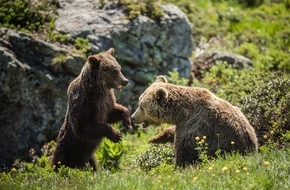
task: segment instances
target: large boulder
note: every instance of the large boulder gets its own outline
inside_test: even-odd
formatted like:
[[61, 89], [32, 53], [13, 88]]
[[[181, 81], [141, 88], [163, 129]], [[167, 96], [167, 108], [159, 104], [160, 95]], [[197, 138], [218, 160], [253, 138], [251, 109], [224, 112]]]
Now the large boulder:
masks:
[[115, 47], [117, 60], [121, 63], [125, 76], [130, 79], [130, 85], [121, 93], [116, 93], [120, 101], [131, 108], [136, 107], [137, 102], [137, 98], [152, 80], [154, 80], [156, 75], [165, 74], [175, 69], [180, 73], [181, 77], [190, 78], [191, 63], [188, 58], [191, 54], [193, 50], [193, 42], [191, 38], [192, 32], [189, 22], [186, 16], [180, 9], [173, 5], [159, 5], [165, 14], [157, 21], [141, 15], [132, 20], [127, 19], [126, 11], [122, 7], [115, 3], [104, 5], [99, 4], [98, 1], [88, 0], [60, 0], [60, 8], [58, 11], [59, 16], [56, 20], [56, 30], [62, 33], [67, 34], [73, 38], [82, 37], [89, 39], [91, 46], [91, 53], [96, 53], [107, 49], [110, 47]]
[[212, 38], [207, 42], [203, 42], [201, 41], [199, 45], [196, 47], [195, 52], [195, 59], [192, 65], [192, 76], [198, 79], [202, 79], [203, 75], [202, 73], [205, 71], [209, 71], [211, 67], [219, 61], [220, 62], [225, 62], [233, 67], [233, 68], [238, 69], [242, 69], [244, 68], [252, 65], [252, 61], [248, 58], [241, 55], [235, 54], [231, 52], [223, 50], [224, 42], [216, 38]]
[[[74, 78], [82, 66], [83, 62], [81, 57], [77, 55], [72, 55], [67, 51], [68, 47], [61, 47], [38, 40], [29, 35], [17, 31], [0, 28], [0, 124], [0, 166], [10, 165], [15, 158], [27, 158], [29, 148], [34, 148], [39, 151], [42, 144], [47, 141], [55, 138], [55, 135], [61, 125], [65, 114], [67, 97], [66, 90], [70, 80]], [[66, 55], [66, 58], [61, 62], [54, 62], [55, 58], [60, 55]], [[74, 69], [69, 68], [74, 63]]]

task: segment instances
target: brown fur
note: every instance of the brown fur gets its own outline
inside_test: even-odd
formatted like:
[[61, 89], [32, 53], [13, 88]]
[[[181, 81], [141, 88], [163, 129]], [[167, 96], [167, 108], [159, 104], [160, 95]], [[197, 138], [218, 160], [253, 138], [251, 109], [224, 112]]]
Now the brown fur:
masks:
[[123, 125], [129, 130], [131, 127], [130, 115], [128, 109], [121, 105], [116, 103], [116, 100], [113, 87], [121, 91], [121, 87], [127, 85], [128, 81], [121, 72], [121, 68], [120, 66], [113, 56], [114, 49], [110, 48], [107, 52], [103, 52], [89, 57], [87, 62], [85, 63], [79, 76], [72, 81], [68, 88], [68, 98], [67, 111], [64, 122], [58, 134], [56, 148], [53, 155], [51, 164], [57, 168], [61, 165], [63, 165], [74, 168], [80, 168], [84, 166], [88, 163], [96, 170], [97, 164], [93, 154], [103, 137], [106, 137], [116, 143], [121, 141], [121, 134], [108, 124], [122, 121]]
[[151, 138], [149, 142], [155, 144], [164, 144], [169, 142], [170, 143], [174, 143], [174, 139], [176, 126], [174, 125], [172, 126], [171, 126], [165, 129], [158, 134], [154, 137], [152, 139]]
[[[167, 83], [166, 78], [162, 76], [158, 76], [156, 81], [146, 89], [139, 99], [139, 105], [132, 117], [136, 124], [142, 123], [149, 124], [155, 124], [168, 123], [176, 125], [175, 143], [174, 141], [176, 164], [178, 166], [184, 166], [198, 160], [198, 155], [196, 137], [201, 137], [206, 136], [206, 142], [208, 145], [208, 155], [214, 155], [218, 149], [226, 152], [237, 151], [243, 154], [257, 150], [257, 139], [256, 134], [253, 128], [240, 110], [226, 101], [219, 98], [205, 88], [179, 86]], [[233, 140], [234, 145], [230, 144]]]

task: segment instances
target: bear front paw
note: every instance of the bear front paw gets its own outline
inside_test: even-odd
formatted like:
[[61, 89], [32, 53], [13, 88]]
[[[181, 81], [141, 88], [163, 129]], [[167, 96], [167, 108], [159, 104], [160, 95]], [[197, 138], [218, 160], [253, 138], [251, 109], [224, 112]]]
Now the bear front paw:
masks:
[[113, 133], [113, 135], [110, 139], [112, 142], [117, 143], [122, 141], [122, 136], [120, 132], [116, 131]]
[[155, 141], [158, 141], [154, 138], [153, 138], [149, 140], [148, 143], [153, 143], [151, 144], [158, 143]]
[[131, 120], [129, 119], [125, 119], [127, 120], [123, 120], [122, 123], [124, 127], [129, 133], [133, 133], [133, 128], [131, 124]]

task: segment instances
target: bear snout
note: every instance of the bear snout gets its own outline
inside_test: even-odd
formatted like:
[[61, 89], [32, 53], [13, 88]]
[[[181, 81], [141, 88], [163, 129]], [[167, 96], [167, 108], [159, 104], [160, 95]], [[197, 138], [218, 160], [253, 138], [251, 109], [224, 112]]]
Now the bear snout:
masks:
[[131, 119], [131, 121], [135, 124], [136, 123], [137, 124], [135, 121], [135, 115], [134, 117], [135, 114], [136, 113], [132, 114]]
[[126, 86], [129, 82], [129, 80], [123, 75], [121, 71], [119, 73], [119, 77], [118, 75], [120, 83], [122, 86]]
[[135, 124], [139, 124], [143, 122], [139, 119], [138, 114], [139, 116], [138, 111], [138, 107], [137, 110], [132, 114], [131, 119]]
[[129, 82], [129, 80], [125, 78], [126, 79], [122, 81], [122, 86], [126, 86]]

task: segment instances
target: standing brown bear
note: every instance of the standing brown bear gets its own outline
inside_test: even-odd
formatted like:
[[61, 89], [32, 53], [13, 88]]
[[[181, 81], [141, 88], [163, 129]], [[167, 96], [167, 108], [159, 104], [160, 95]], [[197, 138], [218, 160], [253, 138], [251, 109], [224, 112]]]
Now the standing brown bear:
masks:
[[80, 75], [71, 82], [68, 88], [68, 98], [67, 111], [64, 122], [58, 134], [56, 148], [52, 158], [52, 164], [57, 170], [60, 165], [64, 165], [68, 167], [76, 168], [80, 168], [84, 166], [88, 163], [96, 170], [97, 164], [93, 154], [103, 137], [106, 137], [116, 143], [121, 141], [121, 134], [107, 123], [114, 123], [121, 121], [124, 126], [127, 130], [131, 130], [131, 122], [129, 112], [127, 108], [117, 103], [114, 93], [114, 89], [121, 91], [123, 86], [127, 85], [128, 81], [121, 72], [121, 67], [113, 56], [114, 52], [113, 48], [108, 49], [110, 50], [95, 55], [89, 56], [81, 71]]
[[254, 129], [239, 109], [228, 102], [219, 98], [209, 91], [203, 88], [182, 86], [169, 84], [164, 76], [158, 76], [155, 82], [148, 87], [139, 99], [139, 106], [132, 116], [132, 120], [137, 124], [143, 123], [144, 127], [149, 124], [153, 124], [157, 125], [163, 123], [168, 123], [176, 125], [175, 132], [174, 146], [175, 150], [175, 160], [177, 166], [183, 166], [190, 164], [199, 159], [197, 147], [198, 139], [197, 137], [201, 138], [206, 135], [206, 141], [208, 145], [208, 155], [215, 155], [217, 150], [222, 150], [223, 152], [238, 151], [243, 154], [257, 150], [257, 138]]

